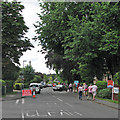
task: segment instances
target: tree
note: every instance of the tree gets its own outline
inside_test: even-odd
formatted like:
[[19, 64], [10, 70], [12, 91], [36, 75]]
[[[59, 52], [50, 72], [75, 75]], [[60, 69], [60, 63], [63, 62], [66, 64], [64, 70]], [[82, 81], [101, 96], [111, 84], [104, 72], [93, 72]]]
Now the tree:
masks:
[[23, 67], [23, 71], [22, 71], [24, 79], [24, 83], [30, 83], [30, 82], [33, 78], [34, 80], [35, 72], [32, 66], [27, 65], [24, 69]]
[[41, 20], [37, 25], [35, 25], [36, 29], [36, 33], [39, 35], [37, 39], [41, 41], [40, 42], [43, 48], [48, 54], [47, 59], [48, 59], [47, 64], [49, 67], [54, 66], [57, 70], [62, 69], [64, 74], [69, 73], [68, 77], [72, 71], [73, 74], [71, 78], [75, 76], [80, 79], [85, 80], [88, 82], [93, 80], [94, 76], [97, 76], [98, 79], [102, 80], [103, 74], [108, 70], [113, 75], [120, 70], [120, 34], [119, 36], [120, 31], [119, 27], [120, 21], [119, 17], [120, 15], [120, 9], [119, 7], [120, 3], [114, 3], [108, 2], [104, 3], [84, 3], [86, 2], [80, 3], [74, 2], [70, 3], [66, 3], [60, 2], [62, 3], [43, 3], [39, 5], [42, 7], [42, 14], [38, 14]]
[[[32, 47], [34, 46], [30, 43], [30, 41], [25, 35], [28, 30], [28, 28], [25, 24], [24, 19], [21, 13], [24, 8], [24, 6], [19, 3], [21, 2], [2, 2], [2, 70], [5, 71], [7, 70], [8, 66], [11, 67], [10, 65], [13, 64], [12, 66], [15, 66], [15, 63], [18, 65], [19, 65], [19, 58], [24, 54], [22, 53], [30, 49]], [[3, 72], [3, 76], [6, 76], [4, 73], [6, 72]], [[11, 74], [10, 72], [7, 74]], [[15, 68], [14, 69], [16, 72]], [[5, 77], [3, 78], [6, 79]], [[13, 70], [12, 68], [11, 70]], [[14, 71], [13, 72], [14, 74]]]

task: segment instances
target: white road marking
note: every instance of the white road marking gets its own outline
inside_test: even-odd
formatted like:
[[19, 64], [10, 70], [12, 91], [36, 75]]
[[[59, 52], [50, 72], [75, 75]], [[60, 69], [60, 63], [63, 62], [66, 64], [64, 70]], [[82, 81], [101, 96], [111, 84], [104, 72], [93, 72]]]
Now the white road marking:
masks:
[[34, 117], [36, 115], [30, 115], [27, 113], [26, 112], [26, 116], [30, 117]]
[[47, 102], [46, 104], [48, 104]]
[[82, 114], [77, 112], [73, 112], [75, 113], [81, 116], [82, 116]]
[[61, 114], [62, 117], [63, 115], [64, 114], [65, 114], [69, 116], [72, 116], [70, 114], [65, 111], [61, 110], [60, 114]]
[[22, 104], [24, 104], [24, 98], [22, 98]]
[[43, 117], [47, 117], [49, 115], [40, 115], [36, 109], [36, 113], [39, 118], [40, 116]]
[[18, 104], [19, 100], [18, 98], [16, 101], [16, 104]]
[[71, 112], [67, 111], [71, 116], [74, 116]]
[[58, 103], [53, 103], [56, 105]]
[[62, 102], [64, 101], [58, 98], [57, 99]]
[[49, 114], [47, 115], [52, 116], [50, 112], [47, 113]]
[[52, 95], [55, 99], [57, 97], [53, 95]]
[[66, 104], [71, 107], [73, 106], [68, 103], [64, 103]]
[[24, 119], [24, 113], [22, 111], [22, 119]]

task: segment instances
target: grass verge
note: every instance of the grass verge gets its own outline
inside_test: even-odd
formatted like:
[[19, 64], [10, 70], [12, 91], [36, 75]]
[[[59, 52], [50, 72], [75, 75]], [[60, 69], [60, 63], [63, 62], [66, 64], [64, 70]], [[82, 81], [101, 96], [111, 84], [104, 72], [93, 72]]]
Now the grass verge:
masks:
[[118, 104], [118, 101], [109, 99], [105, 99], [96, 97], [98, 99], [110, 102]]

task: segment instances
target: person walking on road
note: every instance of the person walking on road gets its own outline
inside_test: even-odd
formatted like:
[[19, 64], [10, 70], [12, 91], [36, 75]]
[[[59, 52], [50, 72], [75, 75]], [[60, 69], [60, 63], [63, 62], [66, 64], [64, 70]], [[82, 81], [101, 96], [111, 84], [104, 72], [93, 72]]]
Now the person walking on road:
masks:
[[83, 83], [83, 87], [82, 85], [83, 89], [83, 95], [86, 96], [87, 94], [87, 87], [86, 83]]
[[73, 91], [73, 87], [71, 82], [69, 85], [69, 92], [72, 92]]
[[78, 90], [79, 95], [79, 99], [82, 100], [82, 93], [83, 89], [81, 85], [79, 85]]
[[93, 100], [94, 102], [95, 99], [97, 88], [96, 84], [95, 83], [92, 87]]
[[92, 97], [92, 84], [90, 84], [90, 86], [88, 88], [88, 95], [87, 99], [90, 99], [88, 98]]

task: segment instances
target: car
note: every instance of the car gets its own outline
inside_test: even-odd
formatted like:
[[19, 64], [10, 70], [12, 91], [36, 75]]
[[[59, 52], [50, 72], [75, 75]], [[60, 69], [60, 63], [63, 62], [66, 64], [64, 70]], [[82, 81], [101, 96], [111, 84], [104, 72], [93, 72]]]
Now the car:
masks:
[[57, 85], [51, 88], [53, 88], [53, 91], [61, 91], [65, 90], [67, 93], [67, 89], [68, 89], [66, 85]]
[[38, 83], [30, 83], [29, 87], [33, 93], [33, 89], [35, 89], [35, 93], [39, 93], [40, 95], [41, 87], [40, 89], [40, 84]]

